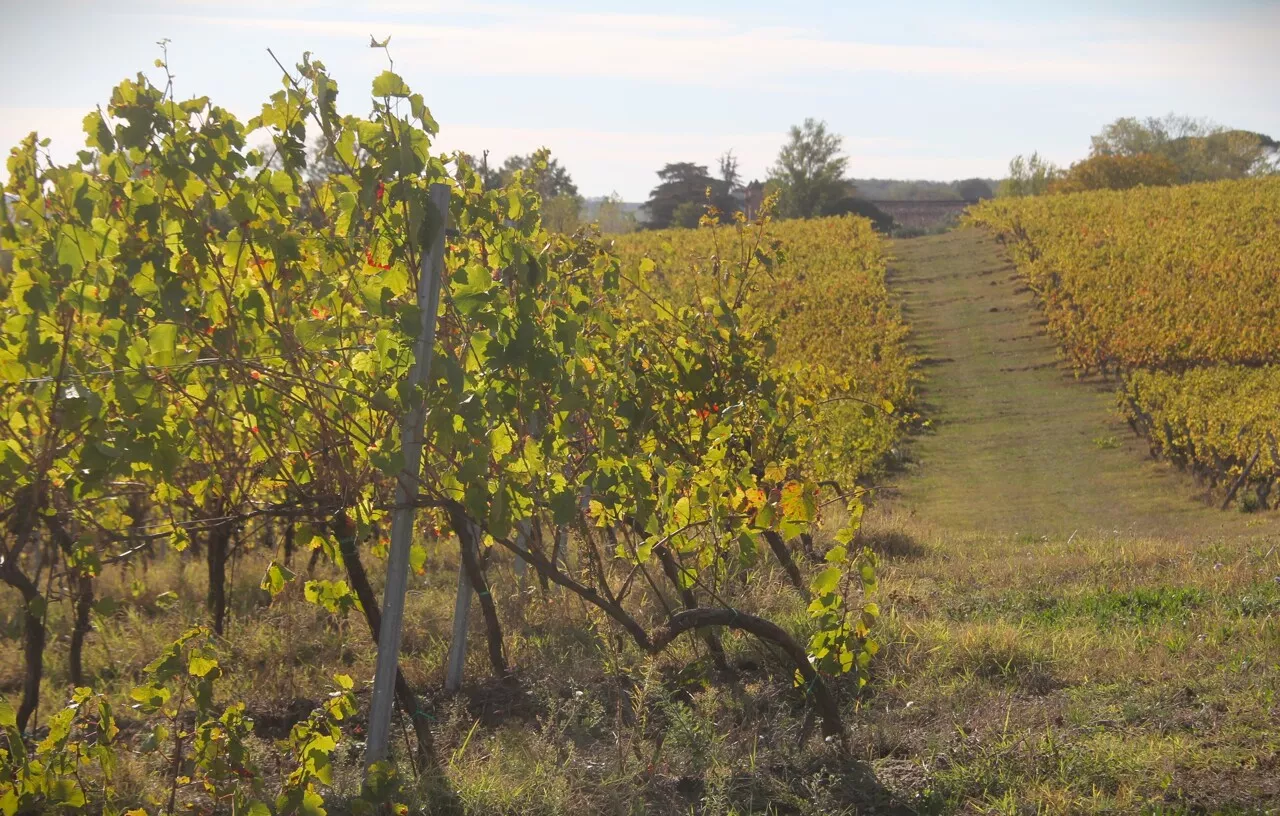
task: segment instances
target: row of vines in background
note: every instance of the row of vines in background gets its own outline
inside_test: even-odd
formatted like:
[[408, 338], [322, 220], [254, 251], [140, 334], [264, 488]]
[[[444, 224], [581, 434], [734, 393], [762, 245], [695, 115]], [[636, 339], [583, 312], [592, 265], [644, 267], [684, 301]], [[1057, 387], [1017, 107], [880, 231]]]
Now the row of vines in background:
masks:
[[1211, 366], [1182, 372], [1136, 371], [1125, 378], [1121, 407], [1137, 429], [1151, 439], [1153, 452], [1161, 454], [1205, 480], [1219, 480], [1226, 491], [1224, 507], [1251, 481], [1253, 490], [1242, 495], [1247, 509], [1269, 509], [1274, 503], [1273, 494], [1280, 471], [1280, 366], [1249, 368], [1226, 366]]
[[[269, 541], [285, 548], [263, 577], [263, 589], [279, 596], [295, 581], [291, 549], [303, 548], [342, 578], [306, 581], [305, 599], [337, 614], [361, 613], [375, 642], [381, 619], [369, 564], [381, 563], [401, 460], [399, 419], [417, 399], [428, 404], [414, 564], [421, 568], [426, 540], [453, 533], [469, 584], [478, 592], [493, 672], [509, 676], [504, 627], [492, 599], [497, 582], [517, 580], [493, 568], [502, 549], [623, 636], [637, 661], [696, 631], [714, 656], [720, 630], [744, 632], [774, 647], [833, 739], [842, 734], [838, 678], [865, 683], [877, 645], [874, 558], [854, 545], [864, 477], [892, 443], [910, 389], [900, 319], [884, 297], [882, 251], [865, 221], [820, 221], [812, 234], [759, 221], [699, 232], [707, 262], [620, 259], [590, 234], [550, 235], [541, 224], [539, 198], [519, 175], [505, 188], [487, 191], [464, 157], [430, 153], [436, 126], [423, 100], [390, 70], [374, 79], [368, 118], [338, 114], [338, 88], [320, 62], [305, 57], [255, 118], [244, 124], [206, 98], [184, 100], [140, 75], [115, 87], [108, 106], [85, 116], [86, 148], [70, 166], [53, 165], [34, 135], [12, 152], [0, 245], [12, 270], [0, 281], [0, 502], [0, 577], [21, 605], [25, 680], [17, 705], [0, 701], [0, 813], [84, 807], [155, 812], [235, 806], [235, 813], [320, 812], [336, 747], [357, 710], [351, 679], [339, 675], [331, 700], [292, 730], [288, 767], [269, 783], [262, 769], [282, 756], [255, 740], [243, 703], [218, 696], [213, 682], [233, 669], [218, 654], [229, 619], [227, 570], [237, 552]], [[207, 629], [174, 628], [174, 641], [123, 699], [111, 699], [82, 655], [103, 574], [156, 560], [198, 558], [208, 571]], [[417, 394], [405, 385], [420, 321], [415, 288], [428, 246], [444, 239], [446, 272], [430, 383]], [[72, 701], [35, 741], [51, 604], [69, 605]], [[808, 603], [808, 625], [794, 632], [738, 607], [741, 592], [778, 570]], [[448, 796], [428, 710], [401, 674], [395, 696], [417, 738], [412, 757], [439, 796]], [[142, 755], [167, 790], [140, 798], [111, 784], [117, 750]], [[306, 136], [318, 130], [329, 147], [327, 178], [307, 173]], [[831, 541], [816, 545], [811, 533], [831, 505], [848, 521]], [[427, 194], [434, 182], [450, 186], [449, 224], [438, 223]], [[802, 354], [793, 330], [832, 351], [819, 365]], [[387, 764], [366, 778], [370, 800], [386, 796]], [[682, 292], [666, 284], [682, 263], [692, 271]], [[834, 313], [825, 297], [849, 287]]]
[[1280, 435], [1280, 391], [1276, 387], [1280, 362], [1280, 178], [1264, 177], [1215, 183], [987, 201], [972, 210], [969, 218], [1004, 237], [1020, 270], [1042, 302], [1052, 332], [1076, 370], [1119, 377], [1121, 409], [1136, 429], [1151, 438], [1153, 451], [1167, 456], [1224, 493], [1224, 507], [1240, 493], [1246, 507], [1268, 508], [1280, 470], [1274, 439]]
[[[834, 375], [849, 379], [849, 395], [864, 400], [828, 410], [826, 431], [832, 435], [825, 449], [831, 456], [824, 464], [831, 478], [859, 478], [884, 466], [911, 417], [910, 411], [866, 411], [866, 402], [910, 407], [914, 399], [914, 362], [905, 343], [908, 327], [886, 284], [887, 252], [866, 218], [832, 217], [781, 222], [771, 226], [769, 236], [779, 247], [780, 268], [764, 270], [764, 283], [749, 293], [749, 305], [776, 320], [776, 356], [780, 364], [798, 366], [801, 372], [821, 379]], [[644, 263], [653, 265], [645, 282], [656, 295], [677, 300], [695, 300], [710, 291], [725, 264], [733, 261], [711, 230], [665, 230], [634, 233], [617, 240], [617, 246], [627, 268]]]

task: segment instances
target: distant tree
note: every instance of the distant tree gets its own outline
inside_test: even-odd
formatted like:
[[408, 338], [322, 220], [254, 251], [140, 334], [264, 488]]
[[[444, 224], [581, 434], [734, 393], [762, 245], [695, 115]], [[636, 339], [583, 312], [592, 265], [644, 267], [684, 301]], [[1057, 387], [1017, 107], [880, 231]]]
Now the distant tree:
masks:
[[1204, 136], [1213, 131], [1215, 126], [1207, 120], [1170, 114], [1164, 117], [1150, 117], [1143, 119], [1132, 117], [1122, 117], [1105, 126], [1101, 132], [1091, 138], [1091, 155], [1118, 155], [1161, 154], [1169, 143], [1179, 139]]
[[1175, 163], [1165, 156], [1148, 153], [1140, 153], [1131, 155], [1097, 155], [1075, 163], [1059, 178], [1050, 183], [1048, 193], [1065, 193], [1104, 189], [1119, 190], [1140, 186], [1166, 186], [1176, 183], [1179, 177], [1179, 169]]
[[720, 177], [732, 189], [739, 187], [741, 180], [738, 167], [739, 167], [738, 159], [733, 154], [732, 148], [720, 156], [719, 163]]
[[677, 205], [673, 211], [670, 226], [674, 227], [693, 228], [697, 227], [706, 210], [706, 205], [692, 201], [686, 201]]
[[959, 197], [965, 200], [979, 200], [992, 198], [995, 194], [990, 185], [986, 180], [979, 178], [972, 178], [954, 182], [954, 188]]
[[572, 233], [582, 225], [581, 213], [582, 209], [582, 199], [565, 194], [561, 194], [549, 199], [544, 199], [541, 212], [541, 219], [544, 226], [550, 231], [560, 233]]
[[532, 185], [545, 201], [561, 196], [579, 197], [579, 192], [569, 172], [545, 148], [526, 156], [514, 155], [508, 157], [497, 171], [499, 185], [508, 184], [516, 172], [526, 172], [526, 185], [532, 177]]
[[308, 152], [307, 166], [304, 177], [310, 182], [317, 185], [324, 182], [328, 177], [343, 172], [342, 162], [338, 158], [331, 143], [322, 135], [317, 138]]
[[720, 177], [727, 187], [726, 200], [717, 206], [721, 211], [727, 214], [735, 212], [748, 210], [748, 190], [742, 179], [739, 169], [739, 161], [731, 149], [721, 155], [718, 162]]
[[781, 149], [774, 167], [770, 171], [770, 178], [776, 182], [781, 193], [780, 210], [783, 215], [802, 218], [813, 217], [853, 192], [852, 185], [844, 179], [847, 158], [840, 155], [843, 141], [840, 135], [828, 132], [825, 122], [807, 118], [801, 126], [793, 126], [790, 131], [789, 140]]
[[1172, 162], [1178, 169], [1177, 181], [1185, 183], [1244, 177], [1276, 172], [1280, 153], [1280, 144], [1267, 135], [1249, 131], [1227, 129], [1208, 120], [1170, 114], [1163, 117], [1121, 118], [1108, 125], [1091, 140], [1091, 156], [1134, 156], [1146, 154], [1164, 157]]
[[542, 217], [544, 225], [550, 230], [558, 232], [572, 232], [580, 225], [583, 200], [567, 169], [551, 156], [549, 150], [544, 148], [527, 155], [511, 155], [496, 169], [489, 167], [487, 150], [483, 155], [479, 169], [486, 188], [493, 189], [509, 184], [518, 172], [522, 175], [525, 184], [531, 186], [543, 199]]
[[1203, 137], [1189, 137], [1172, 141], [1163, 153], [1180, 168], [1180, 180], [1188, 182], [1242, 178], [1273, 173], [1280, 169], [1280, 146], [1267, 135], [1248, 131], [1224, 129]]
[[660, 182], [651, 192], [649, 199], [644, 206], [648, 219], [648, 226], [658, 229], [674, 226], [696, 226], [707, 205], [712, 205], [721, 210], [722, 216], [726, 218], [732, 213], [736, 205], [731, 195], [730, 185], [723, 180], [709, 176], [707, 166], [686, 162], [668, 164], [657, 172]]
[[1016, 197], [1046, 194], [1051, 182], [1061, 174], [1061, 170], [1055, 165], [1033, 152], [1028, 158], [1018, 154], [1011, 161], [1009, 167], [1009, 177], [1001, 181], [997, 193], [998, 197]]
[[614, 192], [601, 201], [596, 212], [594, 220], [603, 234], [623, 234], [635, 231], [638, 226], [635, 214], [624, 207], [624, 201], [618, 193]]
[[991, 180], [983, 179], [970, 179], [959, 182], [955, 181], [904, 180], [886, 179], [862, 179], [854, 178], [848, 180], [855, 188], [860, 198], [875, 201], [957, 201], [966, 198], [957, 190], [960, 184], [973, 185], [973, 193], [985, 188], [988, 197], [992, 196]]
[[[885, 186], [883, 200], [918, 201], [937, 201], [960, 200], [961, 196], [952, 183], [942, 182], [914, 181], [898, 181], [890, 182]], [[855, 181], [854, 183], [864, 197], [872, 197]]]

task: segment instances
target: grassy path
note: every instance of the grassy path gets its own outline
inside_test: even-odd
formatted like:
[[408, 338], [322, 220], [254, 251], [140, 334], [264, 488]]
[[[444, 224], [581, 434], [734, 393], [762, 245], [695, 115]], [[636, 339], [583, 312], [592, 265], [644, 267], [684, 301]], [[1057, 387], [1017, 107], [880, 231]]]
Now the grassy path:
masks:
[[1098, 532], [1138, 535], [1187, 535], [1197, 538], [1276, 529], [1275, 515], [1263, 520], [1207, 507], [1189, 477], [1149, 457], [1145, 445], [1113, 411], [1114, 390], [1104, 382], [1076, 380], [1059, 362], [1051, 339], [1045, 335], [1037, 306], [994, 240], [978, 230], [964, 229], [943, 235], [896, 242], [888, 280], [904, 301], [905, 314], [914, 327], [917, 352], [925, 358], [924, 411], [934, 428], [909, 443], [910, 465], [895, 506], [939, 527], [1032, 535]]
[[921, 813], [1271, 813], [1280, 798], [1280, 581], [1280, 513], [1221, 512], [1203, 502], [1192, 479], [1148, 456], [1146, 447], [1115, 414], [1113, 390], [1101, 381], [1078, 381], [1060, 365], [1035, 303], [994, 241], [973, 229], [944, 235], [894, 243], [889, 282], [903, 299], [918, 353], [927, 359], [921, 402], [934, 427], [907, 442], [909, 465], [865, 519], [862, 539], [881, 553], [882, 656], [876, 658], [873, 702], [858, 713], [858, 751], [886, 781], [903, 768], [926, 770], [932, 797]]

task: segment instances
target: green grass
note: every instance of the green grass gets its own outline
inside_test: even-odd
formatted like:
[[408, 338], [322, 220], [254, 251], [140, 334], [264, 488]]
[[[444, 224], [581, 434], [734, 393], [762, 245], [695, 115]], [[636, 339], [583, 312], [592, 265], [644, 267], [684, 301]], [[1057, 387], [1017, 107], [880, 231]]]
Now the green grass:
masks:
[[1192, 541], [1156, 537], [1050, 536], [1031, 551], [1018, 535], [952, 532], [882, 507], [867, 522], [870, 537], [883, 530], [913, 539], [912, 554], [889, 557], [884, 572], [891, 645], [877, 678], [873, 700], [861, 711], [865, 757], [894, 756], [931, 770], [930, 788], [941, 812], [1140, 812], [1148, 802], [1161, 802], [1171, 812], [1264, 812], [1280, 799], [1280, 739], [1274, 726], [1280, 710], [1280, 554], [1275, 538]]

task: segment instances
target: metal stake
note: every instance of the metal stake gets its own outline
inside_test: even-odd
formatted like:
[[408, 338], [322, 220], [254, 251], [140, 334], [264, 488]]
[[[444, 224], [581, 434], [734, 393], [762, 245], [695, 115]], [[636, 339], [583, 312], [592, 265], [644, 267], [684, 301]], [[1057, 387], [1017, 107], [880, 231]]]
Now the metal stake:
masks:
[[366, 749], [366, 768], [385, 757], [387, 750], [401, 639], [410, 549], [418, 491], [426, 414], [425, 389], [429, 379], [444, 266], [444, 251], [449, 210], [450, 188], [444, 184], [432, 184], [429, 191], [430, 201], [438, 227], [429, 251], [423, 253], [417, 292], [417, 304], [421, 314], [420, 331], [414, 347], [414, 364], [407, 378], [414, 393], [412, 404], [402, 421], [400, 442], [405, 464], [397, 479], [373, 693], [371, 702]]

